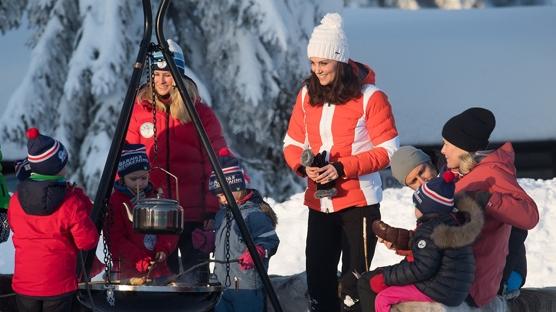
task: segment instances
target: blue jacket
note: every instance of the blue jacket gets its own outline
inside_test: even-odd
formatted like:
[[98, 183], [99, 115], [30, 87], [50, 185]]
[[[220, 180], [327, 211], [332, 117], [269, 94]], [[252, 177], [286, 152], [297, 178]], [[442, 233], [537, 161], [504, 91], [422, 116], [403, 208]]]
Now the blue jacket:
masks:
[[[269, 257], [276, 253], [279, 243], [279, 239], [275, 231], [275, 227], [270, 217], [261, 210], [260, 206], [263, 201], [259, 193], [255, 190], [248, 190], [252, 195], [247, 201], [239, 205], [240, 211], [255, 244], [263, 247], [266, 251], [266, 256], [263, 260], [265, 268], [268, 269]], [[231, 283], [230, 288], [247, 289], [258, 289], [263, 287], [261, 280], [256, 269], [242, 270], [237, 262], [232, 262], [230, 265], [230, 277]], [[215, 220], [216, 234], [214, 255], [217, 260], [226, 260], [226, 207], [222, 206], [216, 215]], [[230, 259], [238, 259], [247, 248], [236, 222], [232, 216], [231, 220], [229, 242]], [[217, 264], [215, 266], [215, 273], [220, 283], [225, 286], [226, 272], [226, 264]]]

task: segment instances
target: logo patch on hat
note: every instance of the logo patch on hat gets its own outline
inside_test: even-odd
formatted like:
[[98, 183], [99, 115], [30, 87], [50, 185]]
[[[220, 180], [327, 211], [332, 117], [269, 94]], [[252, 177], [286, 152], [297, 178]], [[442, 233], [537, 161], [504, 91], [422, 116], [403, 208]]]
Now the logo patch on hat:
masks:
[[67, 151], [66, 153], [65, 149], [61, 149], [58, 153], [58, 155], [57, 155], [60, 160], [63, 161], [67, 158]]
[[425, 240], [420, 240], [417, 245], [418, 248], [422, 249], [426, 247], [426, 245], [427, 245]]
[[157, 67], [162, 69], [165, 68], [166, 68], [167, 64], [167, 62], [165, 60], [161, 60], [156, 62]]
[[142, 136], [143, 137], [148, 139], [154, 136], [154, 124], [151, 122], [144, 122], [140, 127], [140, 132]]

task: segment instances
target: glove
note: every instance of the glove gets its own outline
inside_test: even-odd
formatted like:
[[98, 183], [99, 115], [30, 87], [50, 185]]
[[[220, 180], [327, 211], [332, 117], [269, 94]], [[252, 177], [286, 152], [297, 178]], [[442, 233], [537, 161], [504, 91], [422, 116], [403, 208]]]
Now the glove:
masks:
[[[239, 263], [241, 271], [242, 270], [249, 270], [254, 268], [254, 262], [248, 250], [246, 249], [239, 258]], [[265, 258], [265, 249], [261, 246], [256, 244], [256, 248], [257, 252], [261, 258]]]
[[150, 257], [145, 257], [145, 258], [138, 260], [135, 265], [136, 269], [139, 273], [146, 273], [148, 270], [151, 264], [152, 258]]
[[509, 276], [504, 286], [504, 294], [514, 292], [514, 291], [519, 289], [523, 283], [523, 279], [520, 273], [516, 272], [517, 271], [512, 271]]
[[380, 274], [374, 275], [370, 280], [370, 284], [371, 290], [377, 294], [388, 287], [385, 283], [384, 278], [384, 276], [381, 272]]
[[212, 230], [204, 230], [200, 228], [196, 228], [192, 233], [192, 244], [194, 248], [206, 254], [208, 254], [214, 250], [215, 246], [215, 232]]
[[392, 227], [380, 220], [375, 220], [372, 224], [372, 230], [375, 235], [384, 240], [392, 243], [392, 247], [397, 250], [410, 250], [409, 242], [412, 235], [411, 231], [404, 229], [400, 228]]

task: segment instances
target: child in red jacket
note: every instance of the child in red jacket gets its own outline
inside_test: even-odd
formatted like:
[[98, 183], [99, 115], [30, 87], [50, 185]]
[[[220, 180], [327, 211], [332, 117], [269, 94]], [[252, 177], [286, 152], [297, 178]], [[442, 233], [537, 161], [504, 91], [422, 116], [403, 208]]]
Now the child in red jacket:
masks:
[[104, 228], [109, 238], [109, 246], [114, 262], [115, 270], [119, 268], [122, 278], [136, 277], [145, 274], [151, 266], [156, 262], [150, 276], [157, 277], [171, 274], [166, 263], [167, 256], [176, 249], [178, 236], [172, 235], [141, 234], [133, 230], [132, 217], [131, 215], [137, 199], [156, 196], [156, 189], [149, 180], [150, 165], [144, 144], [127, 144], [123, 149], [118, 168], [118, 174], [120, 178], [114, 185], [114, 191], [109, 202], [110, 214]]
[[28, 144], [28, 159], [31, 171], [30, 177], [18, 184], [17, 191], [11, 198], [8, 211], [8, 220], [13, 233], [12, 241], [15, 247], [15, 267], [12, 285], [19, 311], [70, 311], [77, 285], [77, 254], [79, 250], [89, 250], [96, 247], [99, 235], [94, 224], [88, 215], [92, 208], [92, 203], [82, 190], [67, 183], [64, 178], [68, 154], [64, 146], [58, 141], [48, 136], [41, 135], [35, 127], [27, 130]]

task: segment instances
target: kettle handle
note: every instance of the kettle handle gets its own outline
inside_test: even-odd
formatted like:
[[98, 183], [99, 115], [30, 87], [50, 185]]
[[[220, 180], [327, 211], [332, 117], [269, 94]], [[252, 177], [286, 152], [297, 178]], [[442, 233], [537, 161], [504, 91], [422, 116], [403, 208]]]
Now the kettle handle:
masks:
[[176, 200], [179, 204], [179, 198], [178, 185], [178, 181], [179, 181], [177, 176], [162, 168], [163, 167], [155, 166], [157, 167], [153, 167], [151, 170], [155, 169], [159, 169], [161, 170], [175, 179], [176, 183], [175, 193], [176, 195]]

